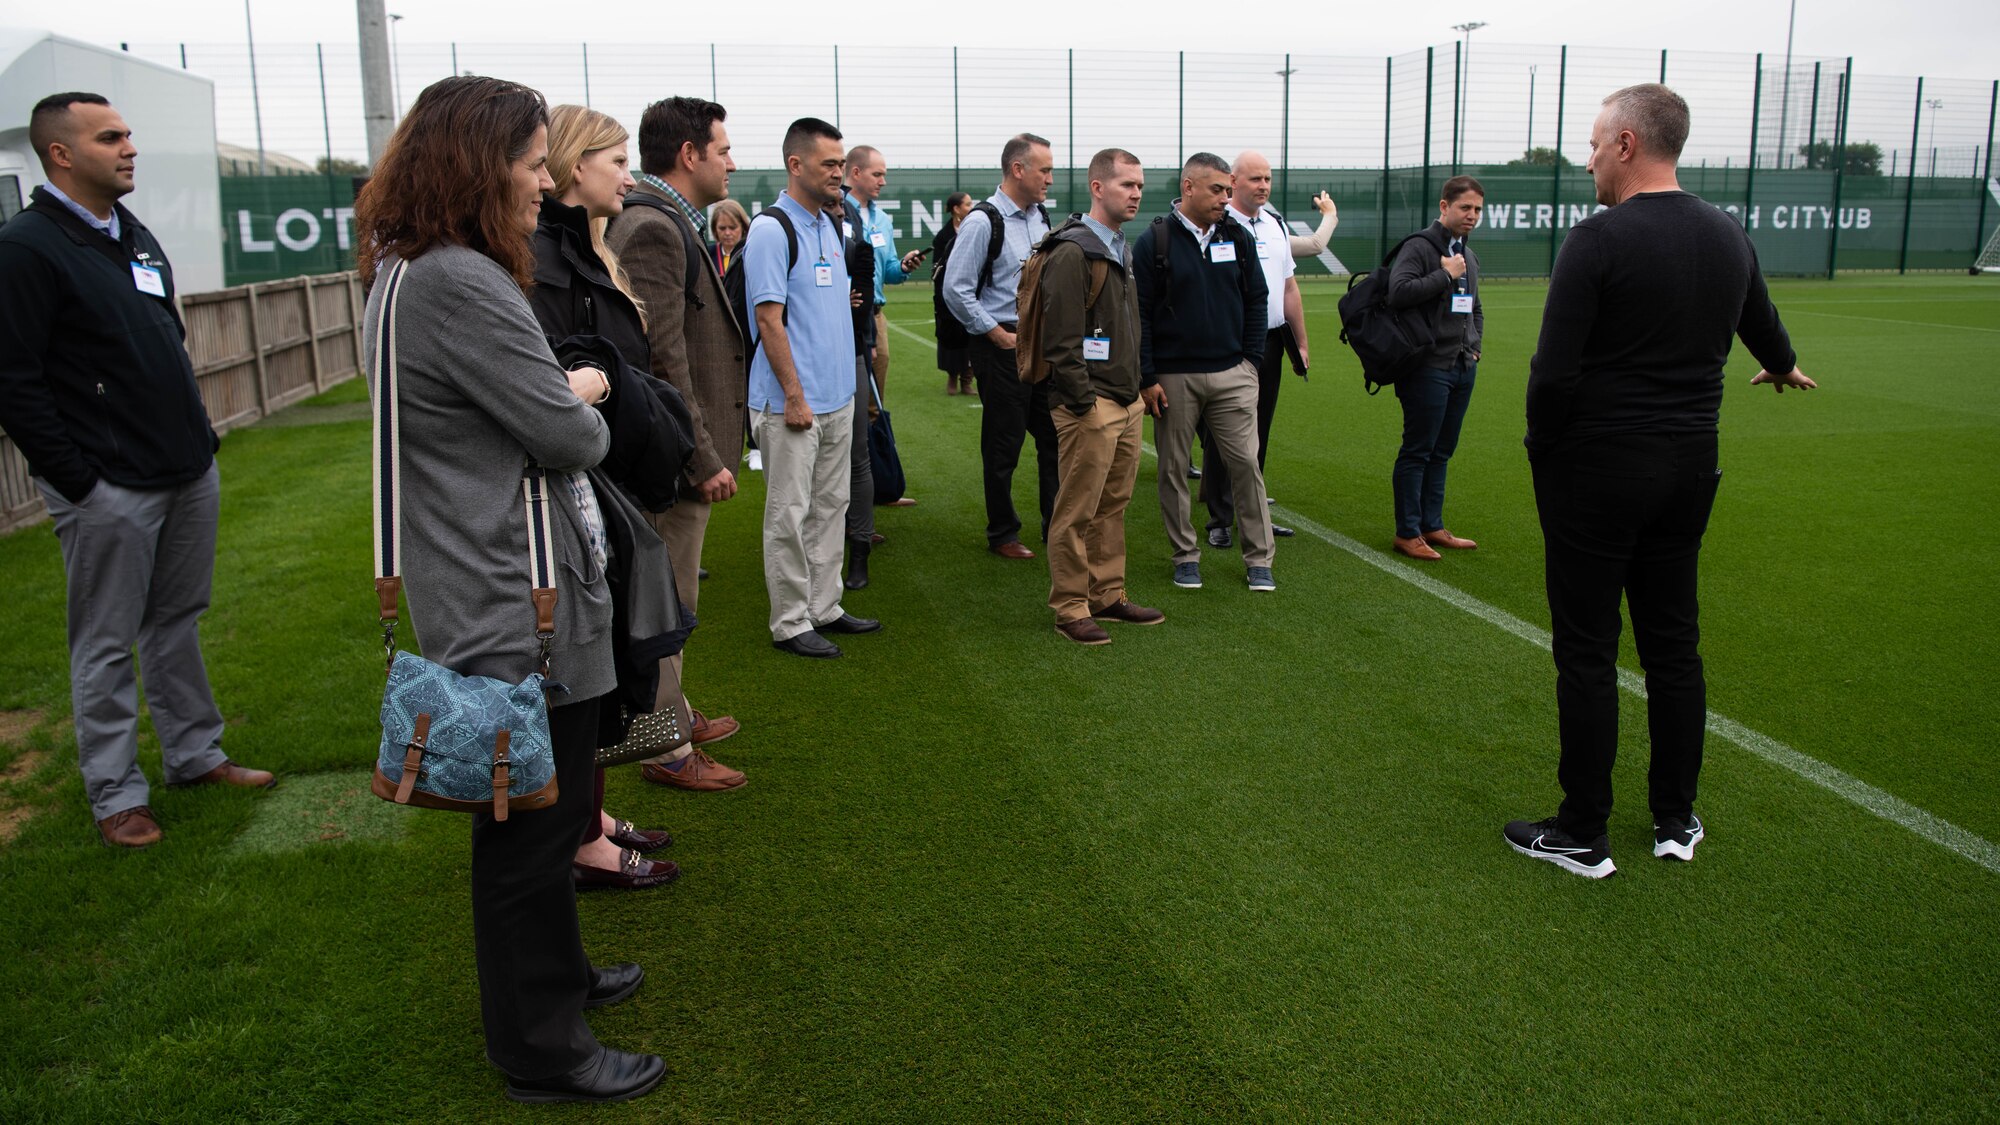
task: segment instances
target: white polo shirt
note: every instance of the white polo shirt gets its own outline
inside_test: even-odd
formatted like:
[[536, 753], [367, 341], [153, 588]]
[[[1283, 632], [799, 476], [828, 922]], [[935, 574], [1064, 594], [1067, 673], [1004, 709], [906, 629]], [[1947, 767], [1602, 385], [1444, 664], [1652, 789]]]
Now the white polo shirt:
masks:
[[1296, 267], [1289, 243], [1289, 233], [1271, 210], [1263, 206], [1255, 216], [1246, 215], [1233, 199], [1229, 206], [1231, 216], [1249, 230], [1255, 240], [1260, 264], [1263, 269], [1269, 293], [1266, 326], [1272, 331], [1285, 325], [1284, 298], [1285, 280], [1294, 276]]

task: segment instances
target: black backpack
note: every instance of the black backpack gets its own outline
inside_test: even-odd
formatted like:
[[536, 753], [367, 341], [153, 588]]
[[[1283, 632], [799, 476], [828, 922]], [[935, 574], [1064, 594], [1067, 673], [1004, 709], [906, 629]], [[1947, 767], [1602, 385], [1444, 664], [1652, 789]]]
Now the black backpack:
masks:
[[1397, 309], [1388, 305], [1389, 273], [1397, 257], [1410, 241], [1422, 239], [1435, 245], [1428, 228], [1403, 239], [1388, 253], [1378, 270], [1352, 275], [1337, 308], [1343, 326], [1339, 340], [1353, 349], [1362, 366], [1365, 391], [1371, 395], [1420, 368], [1436, 344], [1428, 305]]
[[[990, 234], [985, 258], [978, 275], [975, 287], [975, 297], [991, 284], [995, 265], [1004, 247], [1004, 218], [994, 204], [984, 200], [974, 205], [974, 210], [984, 213], [988, 218]], [[1043, 220], [1046, 229], [1054, 229], [1044, 204], [1036, 203], [1033, 208]]]
[[[744, 243], [733, 258], [723, 277], [724, 290], [742, 325], [747, 339], [754, 323], [754, 309], [749, 306], [744, 268], [744, 264], [750, 232], [746, 230]], [[774, 218], [783, 229], [788, 240], [788, 272], [796, 266], [799, 254], [797, 234], [791, 219], [780, 207], [775, 206], [762, 209], [757, 217], [768, 215]], [[761, 343], [761, 336], [745, 354], [746, 370]], [[781, 311], [781, 323], [788, 325], [789, 304]], [[754, 230], [755, 217], [750, 225]]]
[[[1171, 292], [1172, 268], [1168, 252], [1169, 222], [1177, 222], [1170, 214], [1155, 217], [1151, 222], [1153, 281], [1153, 314], [1172, 315]], [[1259, 268], [1254, 238], [1246, 227], [1225, 214], [1222, 227], [1216, 234], [1227, 233], [1236, 248], [1238, 268], [1238, 290], [1248, 292], [1248, 269]]]

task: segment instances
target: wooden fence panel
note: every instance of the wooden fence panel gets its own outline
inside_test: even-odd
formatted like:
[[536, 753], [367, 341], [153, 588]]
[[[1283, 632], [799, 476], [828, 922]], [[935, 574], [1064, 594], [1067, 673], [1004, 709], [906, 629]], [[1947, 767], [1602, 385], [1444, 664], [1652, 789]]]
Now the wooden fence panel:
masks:
[[[206, 410], [218, 434], [254, 421], [360, 373], [361, 341], [356, 327], [362, 302], [357, 274], [349, 272], [246, 285], [208, 293], [181, 295], [179, 301], [188, 332], [186, 344]], [[43, 501], [13, 440], [0, 433], [0, 534], [47, 518]]]

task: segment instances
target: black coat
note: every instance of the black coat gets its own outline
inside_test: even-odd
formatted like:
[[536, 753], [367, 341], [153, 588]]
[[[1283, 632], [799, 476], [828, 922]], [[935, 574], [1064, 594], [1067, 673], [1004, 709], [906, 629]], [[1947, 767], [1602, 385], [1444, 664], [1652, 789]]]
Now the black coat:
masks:
[[[81, 501], [101, 478], [128, 488], [168, 488], [194, 481], [208, 470], [217, 446], [184, 342], [185, 330], [174, 305], [173, 272], [159, 243], [128, 209], [116, 205], [121, 237], [117, 243], [82, 221], [43, 188], [36, 188], [31, 206], [0, 229], [0, 424], [26, 457], [31, 471], [72, 502]], [[158, 268], [164, 294], [150, 295], [136, 288], [134, 263]]]
[[613, 394], [599, 407], [611, 429], [611, 447], [600, 467], [644, 509], [663, 512], [676, 501], [680, 478], [694, 451], [692, 415], [674, 386], [651, 375], [650, 348], [640, 310], [613, 281], [608, 268], [590, 245], [587, 212], [545, 196], [533, 244], [536, 261], [530, 304], [559, 361], [569, 368], [587, 363], [608, 373]]

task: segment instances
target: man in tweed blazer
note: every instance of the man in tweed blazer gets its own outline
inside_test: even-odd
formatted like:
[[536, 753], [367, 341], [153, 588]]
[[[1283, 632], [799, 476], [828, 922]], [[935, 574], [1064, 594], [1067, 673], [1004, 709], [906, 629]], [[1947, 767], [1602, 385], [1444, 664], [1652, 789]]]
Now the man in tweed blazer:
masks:
[[[674, 97], [651, 104], [642, 115], [638, 138], [641, 173], [622, 213], [607, 231], [606, 242], [627, 273], [634, 293], [644, 306], [654, 374], [677, 387], [694, 421], [695, 452], [681, 484], [680, 499], [669, 511], [653, 515], [654, 526], [667, 545], [683, 602], [698, 611], [700, 557], [712, 505], [730, 499], [738, 489], [734, 475], [745, 441], [746, 338], [727, 298], [712, 255], [705, 251], [706, 208], [727, 197], [729, 173], [735, 169], [721, 105], [697, 98]], [[716, 763], [701, 747], [734, 733], [740, 725], [729, 716], [706, 717], [696, 710], [693, 743], [643, 765], [643, 776], [657, 783], [698, 791], [734, 788], [744, 782], [742, 773]]]

